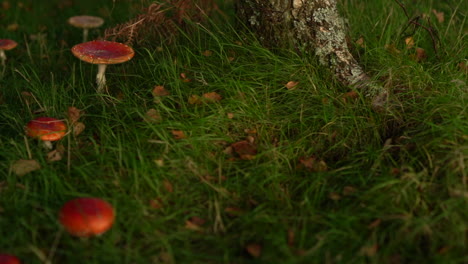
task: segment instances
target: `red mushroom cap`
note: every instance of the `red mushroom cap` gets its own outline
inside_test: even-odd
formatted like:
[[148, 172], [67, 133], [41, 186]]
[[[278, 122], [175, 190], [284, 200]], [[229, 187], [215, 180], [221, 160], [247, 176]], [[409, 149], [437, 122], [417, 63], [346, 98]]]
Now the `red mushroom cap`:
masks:
[[100, 40], [95, 40], [87, 42], [78, 44], [72, 47], [71, 52], [78, 58], [86, 62], [94, 64], [113, 64], [122, 63], [127, 61], [134, 57], [134, 50], [130, 47], [124, 44], [116, 42]]
[[95, 235], [100, 235], [110, 229], [113, 224], [115, 217], [114, 211], [111, 205], [102, 199], [96, 198], [78, 198], [69, 201], [62, 206], [59, 215], [59, 220], [62, 225], [70, 234], [81, 237], [87, 237]]
[[105, 22], [102, 18], [94, 16], [82, 15], [80, 16], [75, 16], [71, 17], [68, 19], [68, 23], [76, 27], [81, 28], [94, 28], [99, 27]]
[[49, 117], [39, 117], [32, 120], [27, 123], [26, 128], [26, 134], [31, 137], [35, 138], [39, 138], [40, 140], [47, 141], [56, 141], [62, 138], [66, 133], [67, 128], [66, 124], [62, 121], [58, 119]]
[[0, 264], [20, 264], [21, 262], [16, 256], [5, 254], [0, 254]]
[[14, 41], [9, 39], [0, 39], [0, 50], [10, 50], [16, 47], [17, 46], [17, 42]]

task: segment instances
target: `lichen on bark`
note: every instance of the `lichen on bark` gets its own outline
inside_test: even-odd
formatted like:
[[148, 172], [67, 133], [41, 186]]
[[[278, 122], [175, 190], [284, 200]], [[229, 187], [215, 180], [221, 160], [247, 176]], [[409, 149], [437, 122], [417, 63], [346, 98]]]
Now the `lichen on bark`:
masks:
[[384, 107], [388, 97], [387, 91], [381, 86], [371, 80], [350, 52], [346, 40], [346, 29], [344, 21], [337, 9], [337, 0], [238, 0], [238, 16], [244, 21], [249, 21], [247, 24], [265, 46], [270, 47], [292, 47], [299, 51], [304, 51], [316, 56], [321, 64], [331, 69], [339, 81], [345, 85], [358, 89], [366, 96], [371, 98], [373, 107], [379, 110]]

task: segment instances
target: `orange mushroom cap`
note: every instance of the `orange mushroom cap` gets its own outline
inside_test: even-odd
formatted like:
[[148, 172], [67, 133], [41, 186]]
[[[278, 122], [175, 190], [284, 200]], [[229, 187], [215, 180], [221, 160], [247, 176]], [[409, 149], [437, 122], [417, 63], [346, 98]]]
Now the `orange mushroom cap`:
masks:
[[14, 41], [9, 39], [0, 39], [0, 50], [10, 50], [16, 47], [17, 46], [17, 42]]
[[115, 216], [114, 210], [111, 205], [102, 199], [85, 197], [86, 198], [78, 198], [71, 200], [64, 204], [59, 213], [59, 220], [62, 225], [70, 234], [81, 237], [87, 237], [101, 234], [110, 229], [114, 222]]
[[62, 121], [58, 119], [49, 117], [39, 117], [28, 122], [26, 126], [26, 134], [31, 137], [35, 138], [39, 138], [40, 140], [47, 141], [56, 141], [62, 138], [66, 133], [67, 128], [66, 124]]
[[81, 28], [96, 28], [101, 26], [104, 22], [102, 18], [94, 16], [82, 15], [80, 16], [75, 16], [71, 17], [68, 19], [68, 23], [76, 27]]
[[78, 44], [72, 47], [71, 51], [79, 59], [89, 63], [96, 64], [116, 64], [125, 62], [133, 58], [134, 54], [134, 50], [130, 47], [124, 44], [116, 42], [100, 40], [96, 40]]

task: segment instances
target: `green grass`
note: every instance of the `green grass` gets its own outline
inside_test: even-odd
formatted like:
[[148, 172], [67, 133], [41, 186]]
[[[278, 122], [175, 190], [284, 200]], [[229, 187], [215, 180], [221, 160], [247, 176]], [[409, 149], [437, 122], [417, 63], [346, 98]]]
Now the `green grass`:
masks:
[[[12, 8], [2, 16], [1, 37], [19, 41], [18, 47], [8, 52], [7, 66], [0, 78], [0, 252], [18, 255], [25, 263], [48, 263], [40, 255], [53, 256], [52, 263], [461, 263], [467, 262], [468, 216], [466, 176], [468, 128], [466, 74], [456, 66], [467, 59], [466, 15], [458, 3], [447, 4], [436, 1], [417, 1], [407, 6], [409, 14], [430, 13], [432, 9], [445, 12], [446, 21], [441, 23], [431, 20], [441, 37], [439, 59], [435, 56], [429, 35], [421, 29], [414, 34], [416, 45], [427, 50], [428, 59], [416, 63], [404, 45], [406, 18], [400, 7], [392, 1], [360, 1], [348, 0], [340, 7], [349, 20], [352, 41], [364, 36], [366, 48], [355, 47], [354, 52], [367, 71], [391, 90], [397, 106], [392, 113], [374, 113], [362, 98], [343, 103], [342, 95], [350, 90], [336, 82], [328, 71], [309, 58], [285, 50], [271, 51], [262, 48], [252, 36], [238, 32], [230, 25], [213, 24], [180, 36], [177, 42], [161, 48], [134, 46], [137, 54], [130, 62], [108, 67], [109, 96], [96, 94], [94, 80], [97, 67], [81, 62], [68, 50], [81, 39], [81, 32], [63, 23], [70, 16], [82, 13], [104, 16], [107, 28], [131, 17], [123, 12], [129, 8], [134, 15], [138, 11], [130, 1], [73, 1], [74, 5], [57, 9], [58, 1], [51, 1], [35, 9], [19, 8], [11, 0]], [[102, 197], [116, 207], [117, 221], [111, 230], [97, 238], [79, 239], [62, 232], [57, 218], [58, 210], [67, 200], [82, 196]], [[85, 111], [80, 121], [86, 125], [84, 132], [76, 137], [71, 134], [54, 145], [66, 148], [63, 160], [47, 162], [47, 152], [37, 141], [25, 138], [24, 125], [32, 118], [45, 115], [65, 119], [70, 105]], [[253, 160], [240, 160], [228, 151], [230, 144], [247, 138], [254, 139], [258, 152]], [[20, 177], [11, 172], [10, 166], [19, 159], [29, 159], [29, 154], [41, 164], [41, 169]], [[220, 102], [198, 105], [188, 104], [189, 97], [217, 91], [223, 98]], [[327, 163], [327, 171], [307, 170], [300, 162], [310, 157]], [[150, 93], [155, 85], [163, 85], [171, 94], [156, 101]], [[192, 216], [206, 220], [199, 231], [188, 229], [185, 224]], [[155, 123], [145, 121], [145, 113], [150, 109], [157, 110], [162, 119]], [[259, 258], [252, 257], [246, 249], [249, 244], [262, 245]], [[288, 90], [283, 86], [289, 81], [299, 81], [297, 89]], [[385, 47], [394, 44], [402, 53], [392, 55]], [[172, 130], [184, 131], [186, 139], [175, 139]], [[7, 32], [6, 25], [18, 22], [19, 30]], [[179, 73], [185, 73], [192, 82], [182, 82]], [[150, 206], [156, 200], [163, 205], [160, 209]], [[226, 207], [240, 210], [237, 214], [227, 212]], [[214, 53], [207, 57], [201, 53], [209, 49]], [[95, 12], [87, 8], [96, 4]], [[103, 30], [91, 32], [95, 37]]]

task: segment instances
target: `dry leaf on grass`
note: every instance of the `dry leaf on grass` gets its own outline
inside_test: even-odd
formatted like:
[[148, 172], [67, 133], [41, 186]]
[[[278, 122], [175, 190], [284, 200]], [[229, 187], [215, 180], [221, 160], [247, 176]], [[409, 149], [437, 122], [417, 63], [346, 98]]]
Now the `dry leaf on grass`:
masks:
[[442, 12], [440, 12], [434, 9], [432, 11], [435, 16], [436, 16], [437, 20], [439, 23], [443, 23], [445, 20], [444, 12], [440, 11]]
[[295, 243], [295, 231], [292, 229], [288, 229], [287, 232], [287, 242], [288, 246], [293, 247]]
[[215, 92], [210, 92], [202, 95], [201, 97], [197, 95], [191, 95], [188, 100], [188, 103], [192, 105], [200, 105], [206, 103], [214, 103], [218, 102], [222, 100], [222, 96]]
[[11, 169], [15, 174], [19, 176], [23, 176], [33, 171], [38, 170], [41, 168], [40, 164], [35, 160], [25, 160], [21, 159], [16, 161], [12, 164]]
[[374, 229], [380, 225], [382, 221], [382, 220], [378, 218], [378, 219], [375, 220], [370, 223], [367, 227], [369, 229]]
[[10, 24], [6, 27], [7, 31], [17, 31], [19, 28], [19, 24], [15, 23], [11, 24]]
[[328, 170], [327, 164], [324, 161], [313, 156], [309, 157], [299, 159], [299, 168], [304, 168], [309, 171], [312, 172], [323, 172]]
[[161, 209], [163, 207], [163, 203], [161, 198], [155, 198], [157, 199], [153, 199], [149, 201], [149, 206], [153, 209]]
[[365, 42], [363, 37], [362, 36], [357, 40], [355, 41], [357, 42], [355, 42], [357, 46], [362, 47], [360, 48], [365, 48]]
[[468, 69], [467, 62], [465, 61], [461, 61], [463, 62], [458, 63], [458, 67], [461, 72], [464, 73], [468, 74]]
[[410, 37], [405, 38], [405, 42], [407, 50], [408, 49], [412, 49], [410, 48], [414, 47], [415, 43], [414, 38], [410, 36]]
[[351, 186], [345, 186], [342, 191], [342, 194], [345, 196], [349, 196], [355, 193], [358, 190], [355, 187]]
[[288, 90], [292, 90], [296, 88], [296, 86], [300, 83], [296, 81], [290, 81], [286, 83], [285, 86]]
[[190, 81], [192, 80], [187, 77], [186, 73], [180, 73], [180, 77], [182, 81], [187, 83], [188, 82], [192, 82]]
[[202, 52], [202, 55], [208, 57], [213, 55], [213, 52], [210, 50], [204, 50], [206, 51]]
[[226, 207], [224, 210], [224, 211], [227, 215], [231, 217], [235, 217], [243, 215], [245, 212], [245, 211], [237, 207]]
[[222, 96], [220, 95], [216, 92], [211, 92], [203, 94], [203, 98], [206, 99], [203, 101], [208, 102], [218, 102], [222, 100]]
[[422, 48], [417, 47], [415, 50], [415, 60], [418, 62], [422, 61], [427, 58], [427, 56], [426, 51]]
[[260, 244], [256, 243], [251, 243], [246, 246], [246, 250], [252, 257], [257, 258], [261, 256], [262, 248], [262, 246]]
[[198, 105], [202, 104], [202, 100], [201, 100], [200, 96], [196, 95], [191, 95], [188, 100], [188, 103], [192, 105]]
[[375, 256], [378, 251], [378, 245], [376, 244], [368, 246], [364, 246], [360, 249], [359, 254], [364, 256], [371, 257]]
[[166, 90], [164, 86], [162, 86], [158, 85], [154, 87], [152, 91], [152, 95], [155, 97], [167, 96], [170, 95], [170, 92]]
[[144, 121], [150, 123], [157, 123], [163, 120], [159, 113], [156, 109], [151, 108], [146, 112], [144, 117]]
[[72, 125], [73, 130], [73, 134], [74, 136], [78, 136], [80, 134], [85, 130], [85, 126], [84, 123], [80, 122], [77, 122]]
[[69, 107], [68, 108], [67, 115], [69, 120], [71, 124], [73, 124], [79, 120], [82, 115], [82, 111], [79, 109], [73, 106]]
[[185, 133], [183, 131], [179, 130], [172, 130], [171, 132], [174, 138], [177, 139], [185, 139], [186, 137]]
[[235, 153], [243, 160], [250, 160], [254, 159], [256, 154], [257, 154], [257, 145], [246, 140], [242, 140], [231, 144], [231, 147], [234, 153]]
[[46, 157], [48, 162], [53, 162], [62, 160], [63, 154], [63, 152], [57, 149], [55, 149], [47, 153], [47, 157]]
[[189, 229], [190, 230], [199, 232], [203, 232], [204, 228], [202, 227], [206, 222], [206, 220], [196, 216], [195, 216], [185, 221], [185, 228]]
[[341, 97], [344, 103], [347, 103], [353, 101], [359, 97], [359, 94], [355, 91], [351, 91], [349, 92], [348, 92], [342, 95], [342, 97]]
[[386, 44], [385, 47], [386, 50], [390, 53], [394, 55], [397, 55], [401, 53], [401, 51], [397, 49], [395, 45], [393, 44]]
[[172, 184], [169, 180], [165, 179], [163, 181], [163, 185], [165, 190], [170, 193], [173, 193], [174, 191], [173, 185]]

